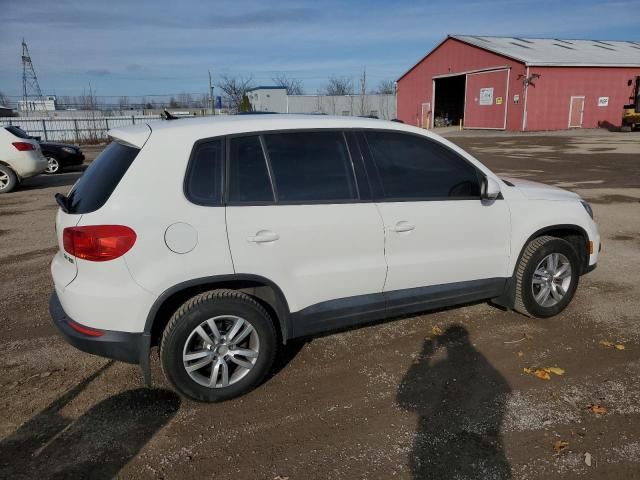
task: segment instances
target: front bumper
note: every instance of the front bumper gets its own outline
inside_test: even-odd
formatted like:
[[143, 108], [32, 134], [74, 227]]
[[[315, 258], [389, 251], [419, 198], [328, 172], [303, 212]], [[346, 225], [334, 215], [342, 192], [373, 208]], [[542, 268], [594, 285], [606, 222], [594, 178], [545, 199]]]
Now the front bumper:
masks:
[[60, 156], [59, 160], [62, 166], [75, 166], [80, 165], [84, 162], [85, 158], [84, 154], [81, 152], [73, 154], [67, 154], [64, 156]]
[[50, 314], [54, 324], [67, 342], [80, 350], [88, 353], [129, 363], [140, 364], [147, 380], [149, 364], [150, 337], [148, 334], [113, 331], [104, 331], [104, 335], [97, 337], [83, 334], [70, 327], [69, 320], [76, 322], [68, 316], [62, 306], [55, 291], [51, 295], [49, 306]]

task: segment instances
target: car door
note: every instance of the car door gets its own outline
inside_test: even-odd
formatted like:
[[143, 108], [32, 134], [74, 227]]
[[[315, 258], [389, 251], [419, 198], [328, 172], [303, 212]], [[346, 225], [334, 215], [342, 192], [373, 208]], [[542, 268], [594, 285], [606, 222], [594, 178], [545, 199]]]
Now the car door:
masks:
[[376, 207], [369, 197], [367, 183], [356, 179], [353, 160], [344, 134], [339, 131], [287, 131], [229, 138], [228, 150], [227, 229], [235, 272], [264, 276], [282, 289], [294, 318], [294, 335], [322, 331], [326, 322], [334, 328], [341, 315], [354, 307], [354, 297], [362, 301], [380, 299], [386, 272], [382, 220]]
[[481, 172], [474, 165], [444, 144], [424, 136], [402, 132], [370, 131], [360, 137], [368, 145], [369, 161], [377, 182], [377, 205], [384, 221], [386, 242], [385, 248], [388, 271], [384, 291], [391, 292], [419, 287], [446, 286], [442, 292], [461, 284], [482, 287], [483, 282], [467, 284], [462, 282], [507, 277], [510, 251], [510, 216], [507, 204], [503, 199], [487, 202], [480, 199]]

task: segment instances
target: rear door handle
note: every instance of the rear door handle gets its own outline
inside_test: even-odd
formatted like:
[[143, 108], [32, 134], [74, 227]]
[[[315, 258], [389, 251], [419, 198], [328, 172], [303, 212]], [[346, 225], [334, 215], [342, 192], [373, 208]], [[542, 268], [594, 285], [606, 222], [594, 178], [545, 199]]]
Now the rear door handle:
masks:
[[257, 232], [255, 236], [250, 236], [246, 239], [250, 242], [259, 243], [265, 243], [274, 242], [279, 239], [279, 235], [274, 232], [266, 230], [262, 230]]
[[410, 222], [404, 221], [398, 221], [395, 226], [390, 228], [390, 230], [396, 232], [400, 233], [405, 232], [409, 232], [415, 229], [415, 225], [408, 223]]

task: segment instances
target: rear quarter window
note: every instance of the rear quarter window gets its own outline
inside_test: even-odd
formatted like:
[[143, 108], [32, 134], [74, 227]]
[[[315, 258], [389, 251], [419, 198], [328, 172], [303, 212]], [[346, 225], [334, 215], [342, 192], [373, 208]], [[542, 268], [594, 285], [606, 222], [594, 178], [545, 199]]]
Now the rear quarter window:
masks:
[[69, 193], [67, 203], [69, 213], [78, 214], [90, 213], [99, 209], [105, 204], [138, 154], [140, 150], [114, 141], [93, 161]]

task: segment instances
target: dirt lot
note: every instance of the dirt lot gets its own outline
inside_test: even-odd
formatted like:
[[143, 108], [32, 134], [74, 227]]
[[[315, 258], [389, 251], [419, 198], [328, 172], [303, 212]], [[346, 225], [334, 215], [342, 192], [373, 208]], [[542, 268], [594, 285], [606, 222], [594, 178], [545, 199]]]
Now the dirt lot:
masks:
[[[49, 320], [47, 306], [51, 285], [48, 265], [55, 250], [53, 193], [67, 190], [80, 174], [75, 172], [29, 180], [21, 191], [0, 196], [0, 390], [0, 478], [260, 478], [269, 479], [356, 478], [467, 478], [496, 479], [640, 478], [640, 207], [640, 135], [602, 132], [583, 132], [551, 136], [466, 134], [450, 137], [499, 173], [539, 180], [572, 189], [592, 202], [605, 244], [598, 269], [583, 278], [574, 302], [561, 316], [541, 322], [483, 304], [441, 311], [341, 333], [289, 346], [270, 381], [245, 397], [218, 405], [198, 404], [182, 400], [169, 390], [154, 359], [154, 389], [142, 389], [137, 367], [113, 362], [76, 351], [59, 338]], [[522, 369], [560, 366], [566, 373], [544, 381]], [[606, 407], [599, 414], [587, 408], [588, 404]]]

